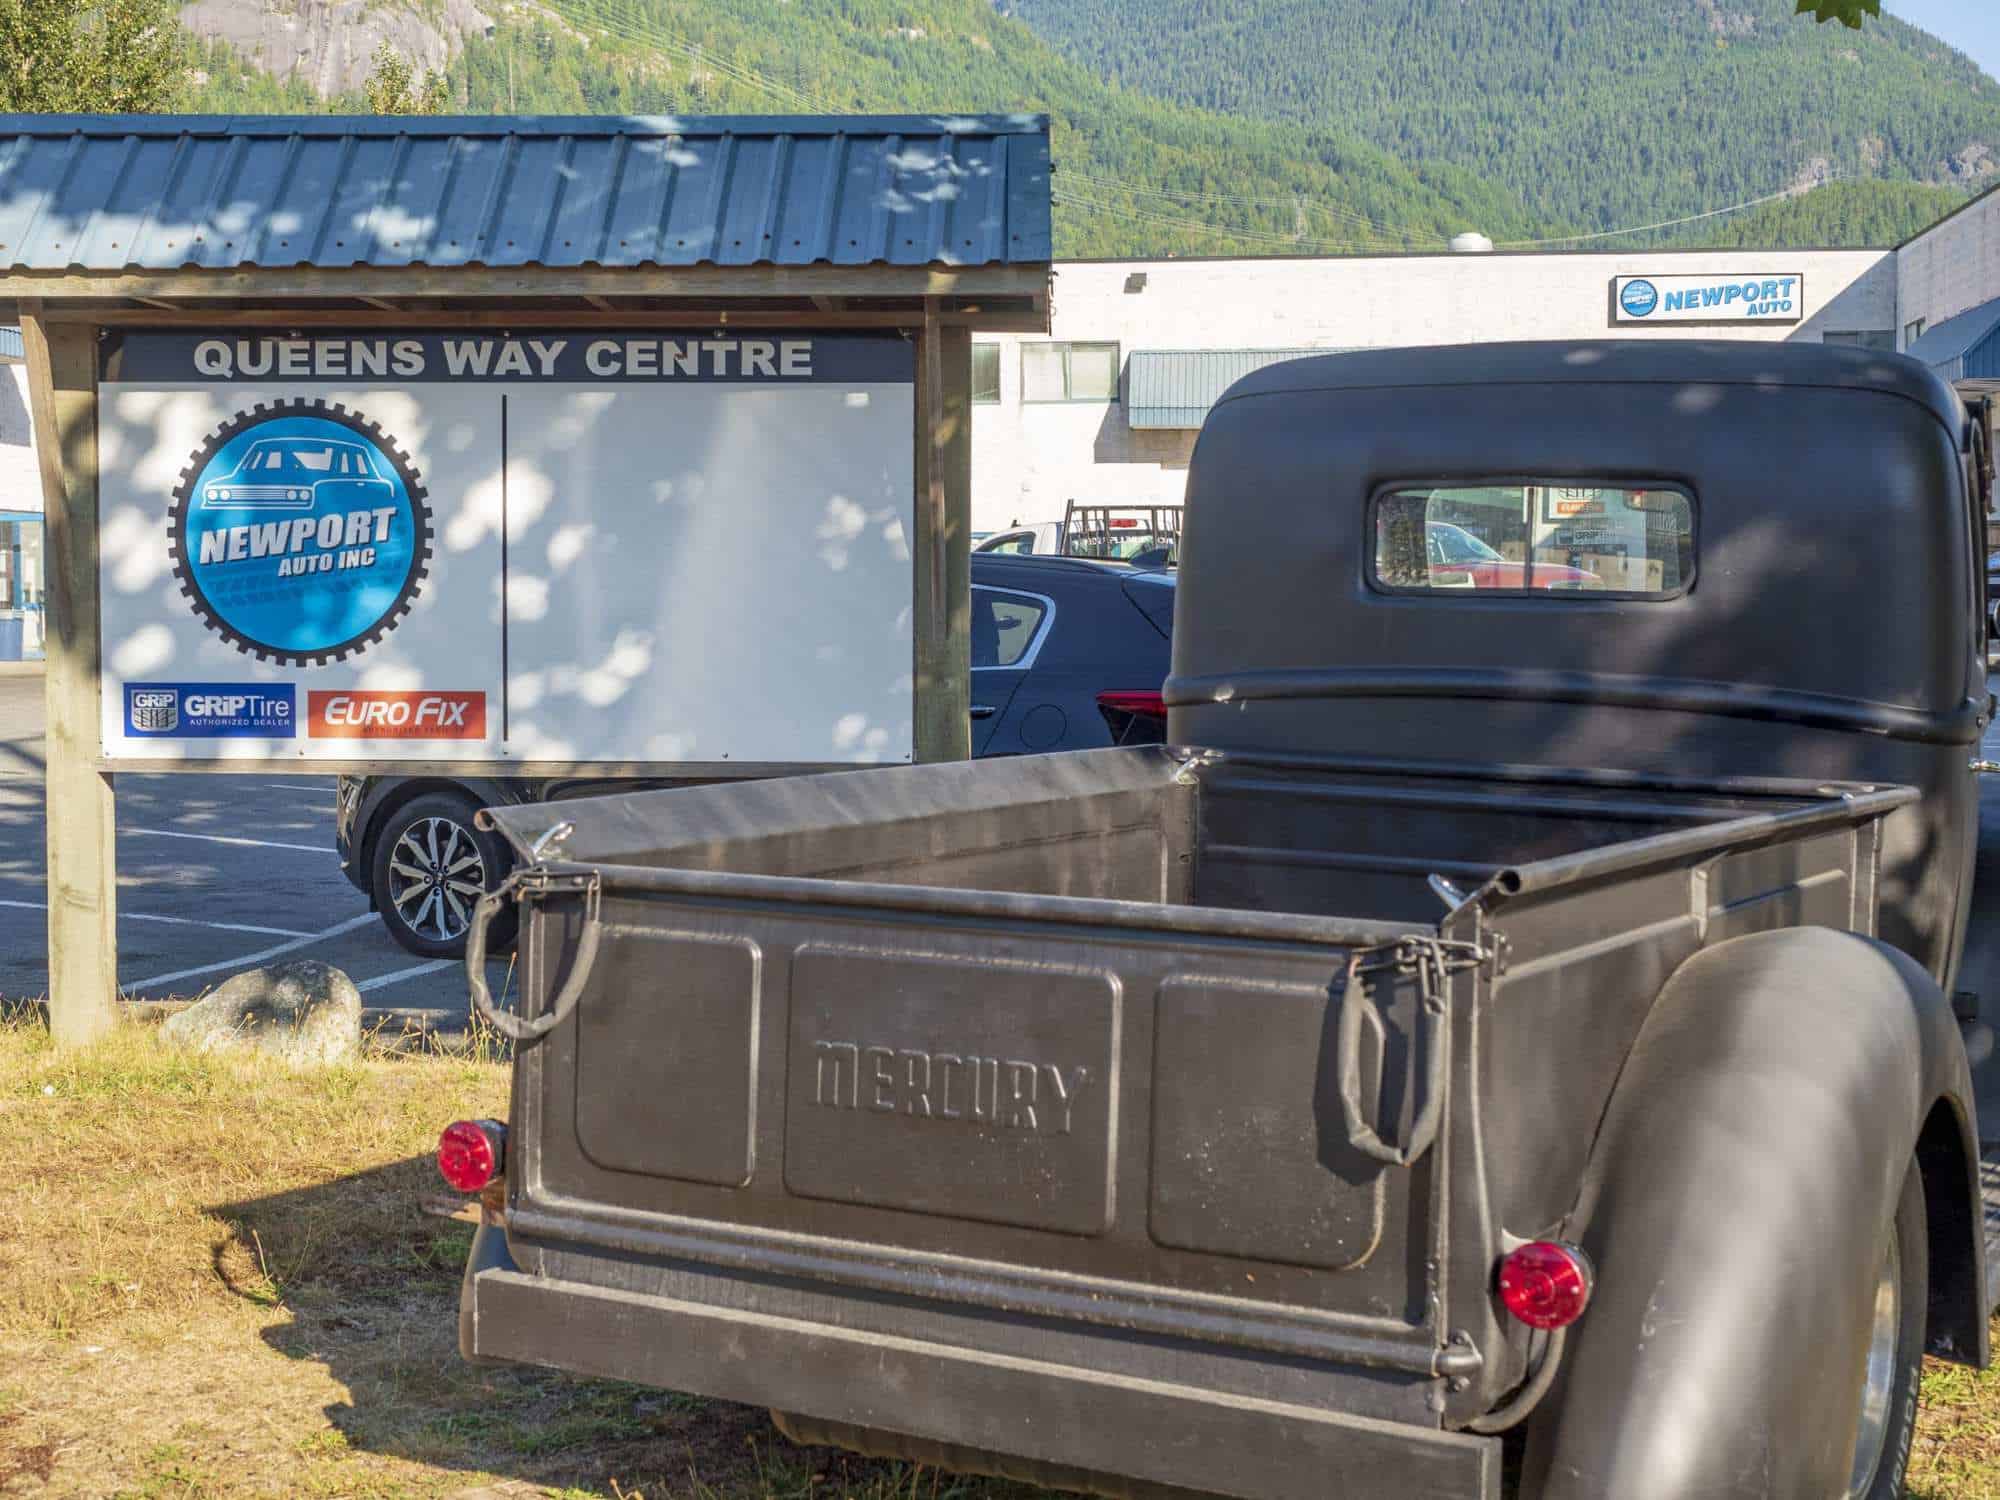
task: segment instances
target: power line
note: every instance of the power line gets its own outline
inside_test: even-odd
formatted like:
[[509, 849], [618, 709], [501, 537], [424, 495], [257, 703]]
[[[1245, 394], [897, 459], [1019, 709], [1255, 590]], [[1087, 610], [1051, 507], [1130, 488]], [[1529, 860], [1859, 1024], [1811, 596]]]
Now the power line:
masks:
[[[1287, 235], [1273, 231], [1222, 225], [1188, 216], [1166, 214], [1137, 208], [1125, 210], [1065, 186], [1068, 181], [1084, 182], [1097, 192], [1116, 191], [1135, 197], [1170, 201], [1189, 199], [1230, 205], [1296, 209], [1298, 199], [1276, 200], [1257, 196], [1143, 188], [1113, 179], [1065, 169], [1056, 178], [1057, 199], [1131, 220], [1272, 244], [1300, 245], [1347, 250], [1396, 248]], [[1496, 248], [1522, 249], [1588, 242], [1653, 232], [1739, 212], [1800, 194], [1807, 189], [1790, 187], [1742, 202], [1668, 220], [1610, 230], [1536, 239], [1498, 242]], [[1392, 242], [1399, 236], [1375, 221], [1351, 215], [1366, 227]], [[1330, 213], [1336, 211], [1325, 205], [1312, 205]]]
[[1186, 216], [1164, 214], [1139, 208], [1126, 208], [1086, 196], [1057, 184], [1053, 193], [1055, 203], [1105, 214], [1137, 223], [1200, 233], [1222, 238], [1293, 248], [1301, 247], [1332, 252], [1379, 251], [1401, 247], [1380, 242], [1346, 242], [1295, 236], [1281, 232], [1218, 224]]
[[[1119, 179], [1100, 176], [1068, 168], [1060, 168], [1056, 174], [1058, 182], [1066, 179], [1085, 184], [1085, 190], [1116, 191], [1135, 196], [1178, 202], [1203, 202], [1236, 207], [1264, 207], [1289, 212], [1296, 210], [1300, 200], [1296, 195], [1283, 198], [1269, 198], [1250, 195], [1212, 193], [1195, 190], [1142, 187]], [[1306, 208], [1392, 238], [1397, 234], [1395, 230], [1357, 211], [1309, 199]]]
[[[1807, 188], [1792, 186], [1773, 193], [1732, 205], [1655, 223], [1592, 233], [1541, 239], [1499, 242], [1495, 248], [1533, 248], [1550, 245], [1587, 242], [1674, 227], [1734, 213], [1775, 201], [1801, 195]], [[1830, 174], [1819, 186], [1838, 180], [1838, 174]]]

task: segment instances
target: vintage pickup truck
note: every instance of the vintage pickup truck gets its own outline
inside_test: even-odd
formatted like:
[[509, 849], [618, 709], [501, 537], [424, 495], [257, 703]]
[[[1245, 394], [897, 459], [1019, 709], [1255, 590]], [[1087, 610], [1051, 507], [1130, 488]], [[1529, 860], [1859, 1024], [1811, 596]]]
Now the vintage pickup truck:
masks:
[[[1108, 1493], [1425, 1500], [1519, 1494], [1568, 1500], [1901, 1495], [1923, 1352], [1983, 1364], [1995, 1288], [1980, 1136], [2000, 1139], [2000, 925], [2000, 871], [1981, 863], [1976, 759], [1990, 714], [1983, 610], [1984, 430], [1945, 384], [1899, 356], [1810, 346], [1654, 342], [1434, 348], [1301, 359], [1247, 377], [1213, 409], [1194, 452], [1169, 686], [1171, 745], [630, 795], [490, 813], [522, 860], [503, 900], [522, 908], [524, 996], [517, 1012], [474, 998], [518, 1042], [509, 1119], [448, 1129], [440, 1165], [487, 1198], [461, 1301], [463, 1350], [766, 1405], [796, 1437]], [[1507, 563], [1484, 583], [1427, 544], [1444, 527]]]

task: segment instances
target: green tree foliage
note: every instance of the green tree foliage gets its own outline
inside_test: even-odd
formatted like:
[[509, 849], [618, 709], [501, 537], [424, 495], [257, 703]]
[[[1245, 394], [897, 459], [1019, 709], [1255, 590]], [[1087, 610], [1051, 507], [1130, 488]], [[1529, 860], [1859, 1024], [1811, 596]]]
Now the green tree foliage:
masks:
[[1801, 15], [1812, 14], [1820, 23], [1836, 19], [1851, 29], [1859, 29], [1864, 16], [1880, 16], [1880, 0], [1797, 0], [1795, 13]]
[[1722, 220], [1700, 234], [1700, 243], [1718, 248], [1787, 246], [1829, 248], [1884, 248], [1896, 246], [1964, 204], [1966, 195], [1954, 189], [1916, 183], [1864, 180], [1829, 184]]
[[1442, 248], [1452, 234], [1475, 226], [1499, 237], [1532, 235], [1548, 226], [1489, 180], [1434, 159], [1405, 164], [1348, 131], [1232, 118], [1124, 89], [1059, 56], [1021, 23], [997, 14], [988, 0], [549, 0], [549, 18], [501, 23], [491, 35], [471, 38], [451, 69], [454, 89], [469, 110], [533, 113], [735, 113], [1028, 110], [1053, 116], [1058, 253], [1064, 256], [1318, 252], [1352, 249]]
[[434, 70], [425, 70], [421, 76], [387, 39], [379, 43], [371, 61], [371, 71], [363, 90], [369, 112], [382, 115], [434, 115], [444, 113], [450, 104], [450, 91], [446, 77]]
[[[1687, 14], [1644, 0], [1508, 0], [1506, 7], [1449, 0], [1009, 0], [1075, 57], [985, 0], [552, 0], [510, 11], [453, 57], [444, 93], [470, 112], [557, 114], [1042, 111], [1054, 118], [1057, 253], [1067, 257], [1441, 249], [1456, 231], [1478, 228], [1504, 244], [1674, 217], [1779, 189], [1804, 153], [1855, 179], [1874, 171], [1901, 181], [1843, 183], [1746, 214], [1603, 244], [1882, 244], [1900, 239], [1962, 198], [1962, 187], [1923, 188], [1917, 164], [1959, 154], [1976, 166], [1978, 140], [2000, 141], [2000, 89], [1938, 42], [1888, 19], [1858, 36], [1794, 21], [1785, 0], [1691, 0]], [[374, 99], [316, 101], [301, 79], [279, 85], [216, 43], [202, 58], [202, 108], [283, 112], [380, 108]], [[421, 106], [426, 88], [399, 57], [385, 75], [378, 54], [377, 93]], [[1131, 54], [1077, 38], [1083, 30], [1131, 32]]]
[[1346, 133], [1408, 162], [1447, 162], [1523, 200], [1538, 219], [1601, 230], [1669, 219], [1759, 197], [1826, 172], [1973, 187], [2000, 179], [2000, 85], [1938, 40], [1887, 15], [1859, 32], [1797, 20], [1788, 0], [1093, 0], [1005, 0], [1012, 10], [1068, 57], [1130, 88], [1233, 116]]
[[26, 112], [144, 112], [170, 109], [178, 102], [188, 81], [191, 47], [171, 0], [105, 0], [101, 3], [81, 3], [77, 0], [0, 0], [0, 110]]

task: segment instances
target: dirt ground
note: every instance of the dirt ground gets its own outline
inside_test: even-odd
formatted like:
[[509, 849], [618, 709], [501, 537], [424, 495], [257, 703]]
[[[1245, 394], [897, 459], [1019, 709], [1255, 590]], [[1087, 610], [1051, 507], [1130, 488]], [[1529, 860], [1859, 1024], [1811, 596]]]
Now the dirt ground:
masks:
[[[29, 1013], [0, 1019], [0, 1156], [10, 1175], [0, 1194], [0, 1497], [408, 1497], [431, 1500], [540, 1496], [640, 1500], [856, 1495], [871, 1500], [1030, 1500], [1036, 1490], [789, 1445], [758, 1411], [639, 1388], [531, 1371], [473, 1369], [456, 1355], [455, 1300], [470, 1229], [422, 1214], [418, 1202], [437, 1191], [429, 1154], [442, 1121], [504, 1112], [505, 1066], [489, 1055], [380, 1058], [320, 1075], [176, 1053], [136, 1024], [85, 1055], [57, 1055]], [[1935, 1365], [1925, 1381], [1926, 1416], [1910, 1470], [1916, 1500], [1973, 1500], [2000, 1494], [2000, 1377]]]

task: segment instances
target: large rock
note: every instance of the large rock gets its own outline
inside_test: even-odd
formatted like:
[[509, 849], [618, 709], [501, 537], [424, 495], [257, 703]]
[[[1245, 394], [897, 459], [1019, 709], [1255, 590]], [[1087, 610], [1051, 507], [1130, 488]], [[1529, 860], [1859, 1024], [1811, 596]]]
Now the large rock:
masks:
[[325, 1066], [353, 1059], [360, 1050], [362, 1003], [358, 989], [343, 971], [315, 960], [297, 960], [246, 971], [229, 979], [212, 993], [164, 1023], [164, 1034], [175, 1042], [202, 1052], [235, 1048], [265, 1052], [295, 1066]]

